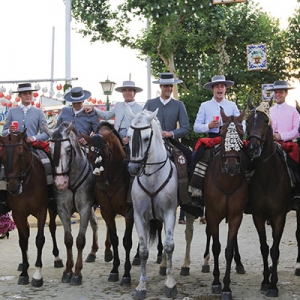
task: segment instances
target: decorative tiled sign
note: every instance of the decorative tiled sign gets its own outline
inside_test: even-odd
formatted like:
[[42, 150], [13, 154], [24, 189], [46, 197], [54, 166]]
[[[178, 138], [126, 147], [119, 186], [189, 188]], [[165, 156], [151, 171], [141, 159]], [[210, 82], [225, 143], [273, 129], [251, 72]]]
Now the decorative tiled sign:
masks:
[[261, 85], [262, 87], [262, 100], [264, 101], [268, 101], [272, 99], [273, 99], [274, 93], [273, 91], [266, 91], [269, 89], [273, 88], [273, 84], [263, 84]]
[[247, 67], [248, 71], [256, 70], [267, 69], [267, 44], [263, 43], [259, 44], [255, 44], [247, 45]]

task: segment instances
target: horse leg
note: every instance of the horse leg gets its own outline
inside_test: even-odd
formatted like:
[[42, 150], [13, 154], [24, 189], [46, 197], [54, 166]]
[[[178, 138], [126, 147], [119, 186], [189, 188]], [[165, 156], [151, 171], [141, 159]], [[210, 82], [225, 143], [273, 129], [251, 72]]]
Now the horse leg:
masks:
[[233, 244], [234, 250], [234, 260], [236, 264], [236, 270], [237, 274], [245, 274], [246, 272], [243, 265], [241, 261], [241, 257], [239, 251], [238, 243], [237, 241], [237, 237], [234, 241], [234, 246]]
[[[215, 294], [221, 294], [222, 289], [220, 279], [219, 261], [219, 257], [221, 249], [221, 245], [219, 239], [219, 221], [217, 220], [212, 220], [212, 223], [208, 218], [208, 213], [207, 216], [207, 224], [210, 224], [208, 229], [210, 232], [213, 240], [212, 249], [213, 254], [214, 258], [214, 266], [213, 273], [214, 279], [212, 285], [212, 293]], [[212, 225], [213, 227], [210, 226]]]
[[[165, 234], [166, 236], [164, 246], [164, 252], [166, 253], [167, 261], [167, 277], [165, 283], [165, 293], [167, 297], [171, 298], [175, 298], [177, 294], [177, 287], [175, 279], [173, 275], [173, 273], [172, 258], [175, 245], [174, 244], [173, 233], [174, 235], [174, 227], [175, 221], [176, 215], [175, 217], [176, 212], [174, 211], [169, 213], [170, 217], [166, 216], [165, 217], [164, 221], [165, 227]], [[174, 220], [171, 219], [174, 218]]]
[[270, 286], [270, 282], [269, 278], [270, 274], [270, 270], [268, 265], [269, 247], [267, 243], [267, 240], [265, 228], [265, 220], [254, 215], [253, 216], [253, 220], [257, 231], [259, 236], [260, 245], [261, 253], [263, 261], [263, 281], [262, 281], [260, 290], [264, 292], [266, 292]]
[[284, 228], [285, 224], [285, 214], [284, 214], [277, 217], [274, 223], [273, 238], [273, 242], [272, 246], [270, 250], [270, 254], [272, 261], [272, 266], [271, 279], [271, 283], [268, 290], [266, 294], [267, 297], [278, 297], [278, 287], [277, 289], [278, 278], [277, 267], [280, 253], [279, 248], [280, 243]]
[[56, 221], [55, 221], [57, 214], [57, 212], [52, 210], [53, 209], [48, 209], [49, 217], [49, 229], [51, 236], [53, 244], [53, 246], [52, 253], [55, 259], [54, 262], [54, 267], [57, 268], [61, 268], [63, 267], [63, 263], [61, 258], [59, 256], [59, 250], [57, 246], [56, 235]]
[[77, 255], [77, 259], [75, 265], [75, 270], [72, 276], [70, 283], [70, 285], [75, 286], [81, 285], [82, 281], [82, 273], [81, 273], [83, 266], [83, 250], [85, 246], [86, 242], [86, 232], [88, 225], [90, 217], [92, 206], [88, 206], [90, 207], [84, 208], [80, 211], [79, 210], [80, 218], [80, 226], [78, 234], [76, 239]]
[[157, 221], [157, 225], [158, 239], [157, 249], [158, 251], [156, 263], [159, 264], [162, 262], [163, 243], [162, 242], [162, 230], [163, 226], [161, 222]]
[[131, 277], [130, 273], [131, 267], [130, 257], [130, 253], [132, 246], [132, 233], [134, 221], [133, 218], [125, 218], [126, 227], [123, 239], [123, 245], [125, 250], [126, 258], [125, 257], [124, 272], [120, 285], [123, 286], [130, 286], [131, 284]]
[[[65, 244], [67, 257], [65, 271], [64, 269], [61, 281], [63, 283], [70, 283], [73, 273], [72, 268], [73, 270], [74, 263], [72, 250], [73, 244], [73, 237], [71, 231], [71, 211], [69, 214], [65, 212], [63, 212], [59, 215], [64, 228], [64, 242]], [[59, 209], [58, 207], [58, 211], [62, 211]]]
[[22, 268], [20, 276], [19, 274], [18, 284], [21, 285], [26, 285], [29, 283], [28, 268], [29, 268], [28, 255], [27, 251], [28, 251], [29, 228], [29, 227], [26, 216], [21, 216], [13, 211], [12, 212], [13, 218], [15, 222], [18, 231], [19, 239], [19, 245], [21, 250], [22, 256], [22, 262], [20, 265]]
[[233, 260], [235, 246], [237, 245], [237, 236], [238, 232], [243, 216], [243, 210], [239, 213], [231, 216], [229, 219], [228, 231], [227, 244], [225, 251], [226, 264], [226, 268], [225, 275], [223, 279], [223, 282], [224, 286], [222, 292], [222, 300], [231, 300], [232, 298], [232, 292], [230, 288], [230, 283], [231, 281], [230, 276], [232, 260]]
[[37, 257], [35, 265], [36, 269], [32, 279], [31, 284], [34, 287], [40, 287], [43, 285], [42, 266], [42, 250], [45, 243], [45, 239], [44, 232], [45, 225], [47, 212], [47, 208], [45, 206], [45, 209], [39, 213], [38, 220], [37, 225], [38, 223], [38, 227], [36, 239]]
[[140, 262], [141, 269], [141, 273], [138, 286], [135, 289], [133, 296], [134, 299], [138, 299], [138, 300], [147, 298], [146, 297], [146, 285], [147, 281], [146, 270], [146, 265], [149, 255], [149, 251], [147, 243], [148, 239], [147, 225], [145, 221], [144, 220], [143, 221], [141, 216], [137, 216], [137, 211], [135, 211], [134, 216], [135, 225], [139, 240], [139, 255], [141, 263]]
[[295, 233], [298, 247], [297, 264], [296, 263], [295, 274], [296, 276], [300, 276], [300, 211], [297, 210], [296, 213], [297, 226], [296, 233]]
[[202, 273], [209, 273], [210, 271], [210, 264], [209, 266], [210, 260], [210, 244], [211, 234], [207, 225], [206, 228], [206, 236], [207, 240], [206, 243], [206, 247], [204, 255], [204, 261], [202, 267]]
[[186, 213], [186, 227], [185, 232], [186, 248], [184, 262], [181, 268], [180, 275], [184, 276], [188, 276], [189, 275], [190, 265], [190, 258], [191, 244], [193, 236], [194, 226], [193, 226], [195, 218], [193, 215]]
[[113, 254], [111, 248], [111, 244], [109, 231], [107, 225], [106, 226], [106, 234], [105, 247], [104, 258], [105, 262], [109, 262], [113, 260]]
[[94, 211], [94, 209], [91, 210], [90, 220], [89, 218], [90, 225], [92, 229], [93, 234], [92, 237], [92, 244], [91, 251], [88, 255], [85, 261], [86, 262], [95, 262], [96, 258], [96, 254], [99, 248], [98, 243], [98, 221]]
[[136, 253], [132, 262], [132, 265], [137, 265], [135, 266], [140, 265], [141, 261], [140, 262], [139, 249], [139, 244], [138, 244]]

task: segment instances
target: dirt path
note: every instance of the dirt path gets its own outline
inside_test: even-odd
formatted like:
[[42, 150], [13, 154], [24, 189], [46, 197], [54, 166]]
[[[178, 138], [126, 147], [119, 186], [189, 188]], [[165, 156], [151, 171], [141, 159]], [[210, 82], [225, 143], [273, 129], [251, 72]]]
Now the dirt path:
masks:
[[[19, 273], [16, 268], [21, 261], [21, 256], [18, 244], [18, 236], [16, 230], [12, 232], [10, 238], [0, 240], [0, 299], [41, 299], [45, 300], [56, 299], [70, 300], [79, 299], [132, 299], [132, 294], [138, 283], [140, 275], [140, 267], [132, 267], [132, 287], [122, 287], [117, 283], [111, 283], [107, 281], [111, 267], [111, 263], [105, 263], [103, 258], [105, 231], [104, 220], [99, 220], [99, 239], [100, 249], [95, 263], [84, 263], [83, 272], [83, 282], [82, 286], [74, 287], [60, 282], [63, 269], [55, 269], [53, 265], [52, 248], [49, 230], [45, 227], [46, 241], [43, 257], [43, 267], [44, 285], [40, 288], [34, 288], [30, 285], [26, 286], [17, 285]], [[175, 249], [173, 259], [174, 274], [177, 281], [178, 295], [176, 299], [194, 300], [199, 299], [220, 299], [220, 296], [211, 295], [212, 273], [207, 274], [201, 273], [202, 259], [205, 247], [205, 225], [200, 225], [197, 219], [194, 224], [194, 239], [192, 245], [190, 276], [184, 277], [179, 275], [185, 251], [184, 225], [175, 224]], [[246, 270], [246, 275], [237, 275], [233, 269], [232, 274], [232, 281], [231, 286], [233, 294], [233, 299], [267, 299], [259, 290], [262, 279], [262, 262], [257, 234], [250, 215], [245, 215], [239, 234], [239, 243], [242, 260]], [[289, 212], [287, 222], [280, 249], [281, 253], [278, 269], [279, 281], [279, 299], [292, 300], [300, 299], [300, 277], [294, 276], [294, 270], [297, 253], [297, 245], [295, 239], [295, 212]], [[154, 245], [150, 250], [147, 270], [148, 284], [147, 299], [164, 299], [164, 277], [158, 274], [159, 266], [155, 263], [156, 255], [156, 249]], [[30, 278], [33, 275], [36, 251], [34, 245], [36, 229], [32, 227], [29, 248], [30, 267], [29, 272]], [[223, 280], [225, 265], [224, 252], [227, 226], [222, 222], [220, 235], [222, 239], [222, 250], [220, 258], [221, 277]], [[63, 261], [66, 261], [62, 226], [58, 226], [58, 241]], [[124, 221], [121, 217], [117, 219], [120, 246], [122, 245], [122, 238], [124, 231]], [[84, 257], [88, 255], [91, 245], [91, 231], [89, 227], [87, 235], [87, 244], [84, 251]], [[120, 247], [120, 255], [121, 261], [120, 276], [122, 276], [124, 259], [124, 250]], [[135, 253], [137, 242], [137, 236], [134, 230], [134, 243], [132, 257]], [[73, 224], [73, 233], [77, 234], [79, 224]], [[270, 236], [270, 229], [268, 225], [268, 236]], [[77, 253], [75, 248], [73, 254]]]

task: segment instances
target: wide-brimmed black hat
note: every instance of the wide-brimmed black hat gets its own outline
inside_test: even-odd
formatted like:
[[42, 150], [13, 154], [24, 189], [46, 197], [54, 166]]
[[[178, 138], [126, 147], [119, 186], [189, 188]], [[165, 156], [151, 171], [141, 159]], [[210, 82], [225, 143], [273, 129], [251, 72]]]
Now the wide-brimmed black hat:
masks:
[[37, 91], [38, 89], [33, 88], [31, 84], [32, 83], [22, 83], [18, 84], [18, 86], [17, 91], [13, 91], [12, 93], [18, 93], [30, 91]]
[[69, 92], [64, 95], [64, 99], [69, 102], [82, 102], [87, 99], [91, 97], [91, 93], [89, 91], [85, 90], [84, 90], [80, 87], [75, 87], [73, 88], [72, 88], [70, 92]]
[[118, 92], [123, 92], [123, 89], [127, 88], [131, 88], [135, 90], [137, 94], [138, 93], [143, 91], [143, 89], [139, 87], [137, 87], [135, 86], [135, 82], [133, 81], [123, 81], [123, 85], [116, 88], [114, 89]]
[[153, 81], [154, 84], [166, 85], [182, 83], [184, 81], [177, 79], [175, 79], [173, 73], [161, 73], [160, 75], [160, 79], [156, 81]]
[[229, 80], [226, 80], [224, 75], [217, 75], [212, 78], [212, 81], [205, 84], [204, 83], [204, 88], [208, 90], [212, 90], [210, 89], [215, 85], [219, 84], [223, 84], [227, 87], [226, 88], [230, 87], [234, 85], [234, 82]]
[[290, 87], [289, 88], [288, 83], [289, 82], [281, 80], [283, 81], [275, 81], [272, 88], [266, 90], [268, 91], [283, 90], [287, 90], [294, 89], [294, 87]]

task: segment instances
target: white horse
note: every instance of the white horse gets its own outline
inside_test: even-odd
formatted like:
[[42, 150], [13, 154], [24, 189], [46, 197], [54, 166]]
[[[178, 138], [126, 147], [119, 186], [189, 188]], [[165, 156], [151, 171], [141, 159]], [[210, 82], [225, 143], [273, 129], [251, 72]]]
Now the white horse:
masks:
[[136, 176], [134, 180], [131, 193], [132, 197], [134, 212], [134, 219], [137, 232], [139, 238], [141, 265], [141, 273], [139, 284], [135, 290], [134, 299], [146, 299], [146, 264], [149, 252], [148, 247], [148, 241], [153, 242], [156, 236], [156, 228], [157, 222], [162, 222], [164, 226], [165, 236], [163, 260], [160, 269], [160, 274], [166, 274], [167, 278], [165, 282], [165, 292], [167, 296], [174, 298], [177, 294], [177, 289], [176, 282], [173, 276], [172, 261], [172, 257], [174, 249], [174, 242], [173, 235], [176, 218], [177, 198], [177, 172], [175, 166], [169, 157], [163, 142], [160, 125], [156, 117], [158, 109], [154, 112], [150, 112], [145, 110], [135, 115], [128, 108], [127, 113], [132, 119], [131, 126], [128, 131], [130, 150], [130, 160], [128, 166], [130, 174]]

